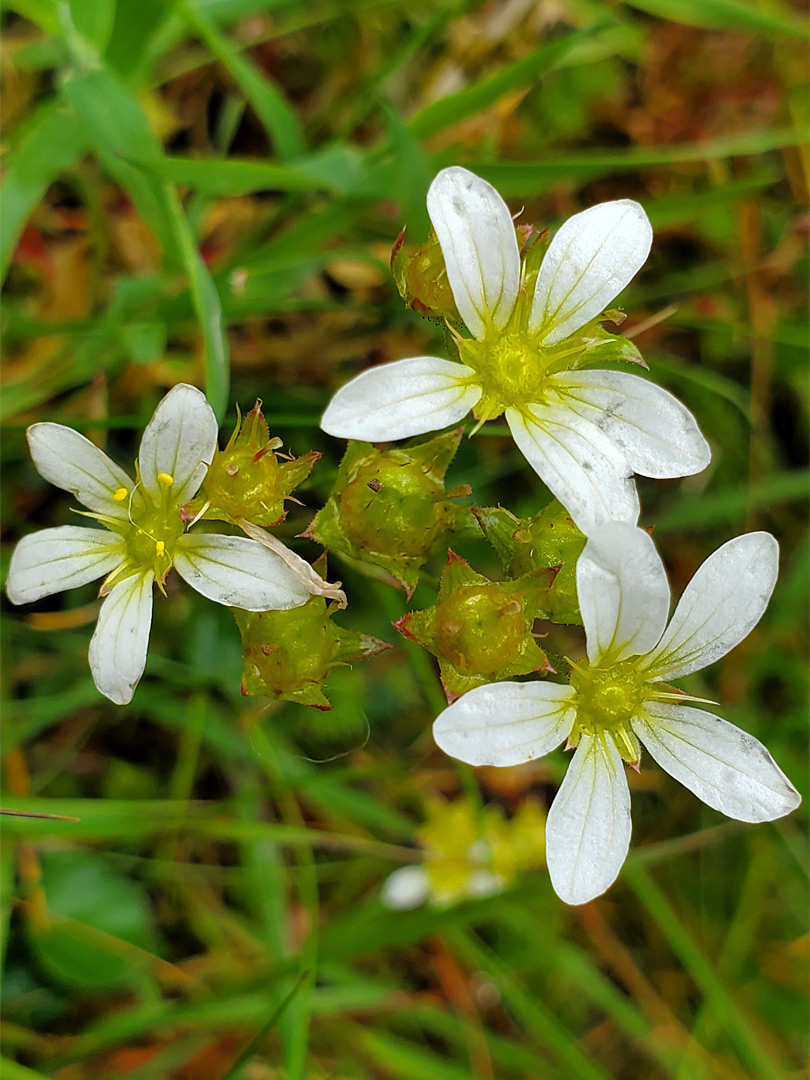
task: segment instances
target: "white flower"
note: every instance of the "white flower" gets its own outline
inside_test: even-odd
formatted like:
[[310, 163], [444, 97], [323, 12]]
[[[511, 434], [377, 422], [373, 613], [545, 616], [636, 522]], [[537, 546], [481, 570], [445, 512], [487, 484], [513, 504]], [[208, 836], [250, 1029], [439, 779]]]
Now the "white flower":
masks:
[[412, 910], [431, 900], [438, 907], [449, 906], [463, 899], [480, 899], [499, 893], [504, 887], [504, 881], [495, 874], [485, 869], [472, 870], [460, 886], [442, 891], [433, 885], [428, 871], [423, 865], [410, 865], [399, 868], [391, 873], [382, 885], [381, 898], [384, 905], [393, 910]]
[[198, 490], [217, 446], [217, 421], [202, 392], [182, 383], [174, 387], [159, 404], [144, 433], [137, 466], [137, 483], [90, 441], [72, 429], [55, 423], [37, 423], [27, 430], [30, 451], [37, 470], [48, 481], [72, 493], [107, 529], [66, 526], [46, 529], [23, 538], [12, 554], [6, 593], [14, 604], [27, 603], [107, 575], [99, 593], [105, 597], [89, 650], [89, 663], [98, 690], [119, 705], [129, 703], [144, 669], [152, 615], [152, 584], [160, 586], [173, 565], [184, 580], [206, 597], [224, 605], [256, 611], [293, 608], [307, 601], [310, 592], [283, 558], [248, 537], [188, 533], [180, 510]]
[[622, 759], [638, 766], [641, 740], [656, 762], [712, 808], [747, 823], [774, 820], [797, 807], [800, 796], [759, 741], [713, 714], [681, 703], [698, 700], [676, 692], [667, 682], [698, 670], [725, 655], [749, 633], [765, 610], [776, 580], [779, 548], [770, 533], [749, 533], [725, 544], [697, 570], [667, 626], [670, 598], [664, 567], [648, 534], [624, 523], [611, 523], [593, 532], [577, 565], [577, 583], [589, 657], [574, 669], [570, 685], [504, 682], [473, 689], [440, 714], [434, 725], [434, 739], [445, 752], [472, 765], [513, 765], [544, 755], [566, 740], [576, 748], [566, 776], [547, 816], [546, 861], [555, 890], [566, 903], [581, 904], [601, 894], [615, 879], [627, 854], [631, 830], [629, 790]]
[[441, 170], [429, 189], [426, 205], [441, 247], [456, 306], [472, 337], [456, 337], [461, 363], [425, 355], [371, 368], [337, 391], [322, 418], [322, 429], [335, 436], [376, 442], [402, 438], [457, 424], [472, 408], [482, 421], [504, 414], [519, 449], [584, 532], [610, 519], [636, 523], [639, 506], [632, 473], [661, 478], [695, 474], [707, 466], [711, 453], [690, 412], [668, 392], [638, 376], [610, 370], [585, 370], [579, 365], [599, 363], [610, 340], [594, 331], [594, 323], [645, 262], [651, 246], [652, 230], [641, 205], [627, 199], [600, 204], [573, 216], [559, 229], [545, 254], [531, 298], [524, 284], [515, 227], [506, 204], [492, 186], [460, 166]]

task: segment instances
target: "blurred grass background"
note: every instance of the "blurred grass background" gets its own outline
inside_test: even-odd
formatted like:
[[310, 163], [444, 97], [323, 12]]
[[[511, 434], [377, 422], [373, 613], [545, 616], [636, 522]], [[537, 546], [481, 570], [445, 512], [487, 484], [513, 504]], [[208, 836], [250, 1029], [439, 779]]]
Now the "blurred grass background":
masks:
[[[657, 230], [651, 259], [622, 299], [654, 377], [688, 403], [714, 448], [710, 469], [685, 481], [641, 482], [643, 524], [653, 524], [677, 594], [708, 553], [744, 529], [769, 528], [782, 544], [782, 574], [766, 618], [741, 647], [686, 688], [722, 700], [722, 714], [762, 739], [801, 790], [807, 792], [807, 255], [806, 62], [802, 5], [785, 0], [353, 0], [17, 0], [4, 4], [5, 183], [2, 189], [4, 560], [21, 534], [69, 521], [70, 500], [37, 477], [25, 450], [24, 427], [42, 419], [75, 425], [128, 465], [157, 400], [178, 380], [203, 386], [229, 434], [236, 412], [263, 397], [271, 429], [296, 453], [325, 453], [280, 533], [311, 560], [317, 547], [294, 539], [325, 499], [344, 446], [318, 432], [318, 416], [334, 387], [371, 363], [440, 349], [436, 329], [406, 310], [392, 285], [386, 258], [402, 224], [416, 243], [427, 230], [424, 194], [438, 167], [457, 162], [478, 171], [541, 228], [604, 198], [639, 198]], [[652, 763], [633, 776], [634, 849], [618, 882], [605, 897], [577, 910], [558, 902], [542, 870], [521, 877], [499, 896], [399, 913], [384, 908], [379, 891], [392, 869], [421, 859], [413, 839], [436, 795], [513, 813], [530, 797], [548, 805], [565, 766], [562, 753], [515, 770], [466, 769], [435, 750], [429, 724], [444, 702], [432, 659], [391, 630], [406, 607], [403, 593], [335, 561], [351, 602], [342, 622], [392, 642], [395, 649], [330, 679], [331, 714], [239, 696], [239, 639], [230, 613], [177, 586], [157, 604], [147, 671], [131, 706], [120, 710], [95, 692], [85, 659], [96, 608], [93, 587], [22, 610], [4, 610], [3, 806], [80, 818], [79, 822], [3, 818], [3, 1078], [234, 1080], [466, 1080], [471, 1077], [534, 1080], [769, 1080], [802, 1076], [806, 1065], [807, 865], [803, 812], [769, 826], [738, 826], [707, 809]], [[471, 482], [476, 503], [532, 515], [546, 496], [509, 439], [485, 432], [463, 445], [447, 483]], [[483, 540], [461, 551], [481, 571], [498, 571]], [[431, 604], [439, 558], [412, 603]]]

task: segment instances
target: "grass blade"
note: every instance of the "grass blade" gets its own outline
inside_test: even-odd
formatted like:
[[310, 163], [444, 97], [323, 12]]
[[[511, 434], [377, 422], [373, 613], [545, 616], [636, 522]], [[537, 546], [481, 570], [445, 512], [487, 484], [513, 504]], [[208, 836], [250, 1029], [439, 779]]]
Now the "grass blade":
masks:
[[296, 114], [282, 93], [267, 76], [259, 71], [254, 64], [239, 52], [200, 8], [186, 1], [182, 8], [182, 13], [192, 31], [199, 36], [214, 56], [224, 65], [255, 111], [267, 133], [278, 156], [283, 160], [290, 160], [301, 155], [305, 148], [304, 138]]
[[178, 195], [174, 188], [166, 186], [165, 195], [171, 223], [181, 260], [189, 280], [193, 306], [202, 330], [204, 345], [206, 394], [219, 422], [223, 420], [228, 404], [230, 372], [228, 346], [223, 323], [220, 297], [213, 279], [201, 257]]
[[759, 35], [785, 36], [805, 40], [807, 31], [796, 20], [754, 4], [735, 0], [625, 0], [626, 5], [650, 15], [695, 27], [727, 31], [732, 29]]
[[784, 1074], [757, 1037], [753, 1019], [742, 1012], [731, 994], [718, 976], [711, 961], [691, 938], [663, 891], [657, 886], [649, 874], [638, 863], [628, 863], [622, 871], [625, 881], [649, 911], [673, 950], [715, 1011], [721, 1027], [735, 1047], [740, 1057], [757, 1077], [767, 1080], [783, 1080]]
[[518, 89], [527, 88], [564, 58], [574, 46], [602, 30], [605, 24], [600, 24], [568, 36], [542, 44], [526, 56], [505, 67], [488, 79], [474, 82], [457, 93], [443, 97], [427, 106], [411, 120], [409, 127], [412, 137], [419, 139], [426, 139], [490, 107], [505, 95]]

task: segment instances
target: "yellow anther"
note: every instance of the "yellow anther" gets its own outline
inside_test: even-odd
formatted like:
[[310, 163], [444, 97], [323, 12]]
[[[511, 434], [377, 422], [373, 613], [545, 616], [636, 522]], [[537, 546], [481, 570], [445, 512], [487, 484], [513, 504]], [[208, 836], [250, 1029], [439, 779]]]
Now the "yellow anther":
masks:
[[172, 486], [174, 483], [174, 478], [170, 474], [166, 473], [160, 473], [157, 477], [158, 482], [168, 487]]
[[164, 541], [156, 541], [155, 549], [156, 555], [159, 558], [164, 556], [165, 552], [165, 545]]
[[128, 496], [128, 492], [126, 488], [120, 487], [113, 495], [113, 500], [116, 502], [121, 502], [125, 500]]

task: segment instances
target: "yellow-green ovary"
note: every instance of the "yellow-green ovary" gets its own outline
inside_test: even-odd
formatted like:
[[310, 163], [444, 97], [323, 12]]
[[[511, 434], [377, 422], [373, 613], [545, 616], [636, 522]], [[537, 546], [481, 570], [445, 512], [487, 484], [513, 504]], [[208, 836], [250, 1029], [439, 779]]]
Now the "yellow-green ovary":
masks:
[[571, 684], [576, 692], [574, 703], [577, 714], [577, 725], [584, 732], [590, 734], [615, 733], [624, 728], [629, 728], [630, 721], [638, 714], [645, 698], [646, 683], [639, 675], [633, 661], [625, 661], [609, 667], [592, 667], [585, 663], [577, 666], [571, 677]]
[[476, 371], [478, 384], [483, 388], [483, 396], [477, 412], [495, 417], [509, 407], [520, 407], [542, 398], [547, 366], [543, 348], [534, 344], [523, 334], [513, 333], [486, 338], [482, 341], [466, 339], [459, 342], [460, 359]]

